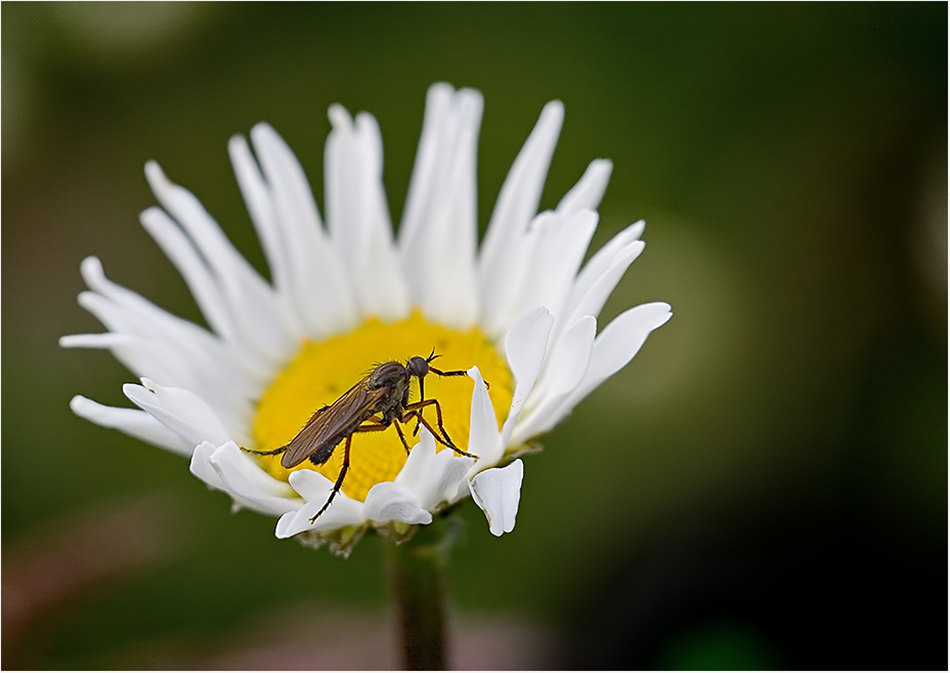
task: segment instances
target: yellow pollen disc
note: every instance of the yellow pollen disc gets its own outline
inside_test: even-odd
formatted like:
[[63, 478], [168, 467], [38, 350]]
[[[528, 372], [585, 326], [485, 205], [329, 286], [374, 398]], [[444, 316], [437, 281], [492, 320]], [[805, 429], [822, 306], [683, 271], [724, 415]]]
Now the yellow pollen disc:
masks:
[[[484, 379], [490, 383], [489, 395], [495, 409], [499, 427], [506, 417], [513, 396], [512, 377], [505, 361], [477, 328], [462, 332], [429, 322], [416, 311], [408, 319], [391, 324], [370, 318], [353, 332], [318, 342], [304, 342], [298, 355], [276, 378], [259, 402], [252, 430], [257, 450], [271, 450], [285, 445], [295, 437], [316, 409], [332, 403], [381, 363], [394, 360], [404, 364], [413, 356], [428, 357], [433, 348], [441, 356], [430, 364], [443, 371], [467, 370], [476, 364]], [[403, 467], [408, 455], [393, 426], [382, 431], [355, 433], [352, 438], [350, 466], [341, 490], [349, 497], [363, 502], [371, 486], [384, 481], [392, 481]], [[465, 451], [468, 443], [473, 380], [467, 376], [441, 378], [430, 371], [424, 382], [426, 399], [437, 399], [442, 408], [444, 428], [455, 445]], [[280, 465], [280, 455], [258, 457], [263, 467], [276, 478], [287, 480], [290, 472], [299, 469], [315, 469], [334, 483], [342, 469], [345, 439], [334, 449], [332, 457], [320, 467], [307, 460], [288, 471]], [[402, 427], [410, 448], [419, 441], [411, 435], [417, 424], [412, 420]], [[424, 409], [424, 417], [434, 428], [438, 428], [435, 407], [431, 406]], [[419, 400], [419, 381], [413, 377], [410, 383], [410, 404]], [[437, 450], [451, 450], [436, 442]]]

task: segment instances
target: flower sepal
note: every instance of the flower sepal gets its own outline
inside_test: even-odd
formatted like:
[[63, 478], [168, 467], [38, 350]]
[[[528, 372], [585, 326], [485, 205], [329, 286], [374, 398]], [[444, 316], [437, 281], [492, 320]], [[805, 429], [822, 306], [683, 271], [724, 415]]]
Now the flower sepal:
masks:
[[408, 524], [402, 521], [395, 520], [373, 526], [368, 524], [347, 526], [328, 531], [308, 530], [293, 537], [305, 547], [316, 549], [326, 546], [335, 555], [347, 558], [357, 544], [370, 529], [394, 544], [402, 545], [412, 540], [417, 549], [416, 553], [447, 553], [449, 549], [460, 536], [465, 522], [458, 516], [458, 507], [462, 502], [457, 502], [452, 505], [448, 505], [434, 516], [430, 524]]
[[544, 450], [544, 446], [539, 441], [531, 440], [521, 445], [509, 449], [505, 455], [505, 461], [509, 462], [514, 460], [523, 456], [532, 455], [540, 453]]
[[390, 521], [383, 525], [376, 527], [376, 530], [384, 537], [391, 540], [397, 544], [405, 542], [414, 537], [421, 525], [415, 525], [407, 524], [401, 521]]
[[323, 531], [306, 531], [295, 536], [296, 540], [304, 546], [313, 549], [318, 549], [326, 545], [333, 554], [344, 558], [348, 557], [358, 542], [362, 539], [369, 527], [367, 524], [345, 526], [329, 532]]

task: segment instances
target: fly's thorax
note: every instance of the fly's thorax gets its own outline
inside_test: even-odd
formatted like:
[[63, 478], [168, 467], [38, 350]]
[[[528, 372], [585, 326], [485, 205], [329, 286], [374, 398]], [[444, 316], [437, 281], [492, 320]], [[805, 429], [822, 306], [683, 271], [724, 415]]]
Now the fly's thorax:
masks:
[[371, 390], [383, 387], [394, 389], [401, 385], [400, 394], [405, 388], [410, 378], [410, 374], [405, 366], [398, 362], [393, 361], [384, 363], [377, 366], [369, 376], [366, 383], [366, 387]]
[[383, 424], [388, 425], [403, 414], [408, 400], [411, 377], [405, 366], [398, 362], [393, 361], [384, 363], [376, 367], [366, 380], [366, 388], [370, 390], [385, 389], [385, 396], [381, 398], [374, 412], [382, 414]]

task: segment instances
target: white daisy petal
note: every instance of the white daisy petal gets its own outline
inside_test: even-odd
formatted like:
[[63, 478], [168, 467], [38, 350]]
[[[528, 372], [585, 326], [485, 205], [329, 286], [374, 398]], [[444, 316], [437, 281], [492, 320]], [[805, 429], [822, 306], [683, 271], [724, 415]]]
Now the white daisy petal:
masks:
[[351, 526], [357, 526], [365, 523], [365, 519], [362, 513], [362, 503], [345, 498], [342, 494], [338, 495], [329, 508], [314, 521], [309, 521], [320, 509], [323, 503], [319, 501], [311, 501], [302, 506], [298, 510], [286, 512], [278, 520], [275, 532], [275, 536], [279, 539], [285, 539], [306, 531], [329, 532]]
[[493, 468], [484, 471], [475, 476], [470, 485], [472, 496], [477, 505], [483, 510], [489, 523], [491, 533], [496, 536], [513, 531], [520, 501], [520, 491], [523, 479], [524, 469], [522, 459], [517, 459], [504, 468]]
[[365, 161], [361, 156], [350, 113], [341, 105], [335, 104], [328, 109], [328, 117], [332, 127], [325, 146], [325, 209], [328, 231], [347, 268], [352, 268], [357, 262], [365, 218], [362, 214], [361, 193], [362, 184], [365, 180], [362, 174], [366, 172], [362, 165]]
[[166, 212], [181, 225], [210, 267], [225, 284], [232, 282], [249, 290], [253, 284], [263, 288], [265, 283], [247, 261], [233, 246], [223, 233], [218, 225], [193, 194], [184, 188], [171, 182], [165, 175], [157, 162], [149, 161], [145, 168], [146, 177], [155, 195]]
[[539, 217], [533, 225], [538, 225], [539, 235], [528, 266], [527, 277], [530, 281], [522, 291], [521, 312], [541, 304], [558, 316], [567, 301], [572, 285], [598, 223], [598, 214], [590, 210], [579, 210], [568, 217], [554, 213], [543, 219]]
[[142, 410], [106, 406], [80, 395], [75, 395], [70, 402], [70, 408], [77, 415], [103, 427], [116, 429], [132, 437], [183, 456], [190, 456], [194, 446], [184, 441], [180, 435], [171, 431], [152, 416]]
[[[553, 216], [549, 211], [539, 215], [533, 220], [523, 235], [513, 240], [507, 252], [509, 268], [505, 273], [497, 276], [488, 281], [491, 286], [486, 292], [498, 294], [490, 311], [483, 311], [480, 317], [480, 323], [489, 338], [496, 341], [530, 308], [536, 306], [525, 288], [530, 286], [530, 268], [542, 234], [544, 230], [544, 224], [537, 224]], [[483, 292], [486, 286], [482, 283]], [[487, 300], [482, 303], [487, 305]]]
[[363, 513], [366, 519], [378, 523], [386, 523], [392, 521], [398, 521], [408, 524], [429, 524], [432, 520], [432, 515], [420, 506], [417, 498], [406, 486], [393, 482], [381, 482], [372, 487], [369, 491], [364, 504]]
[[261, 385], [267, 382], [272, 375], [273, 366], [240, 340], [239, 331], [216, 281], [189, 239], [164, 211], [158, 208], [149, 208], [140, 214], [141, 223], [181, 274], [206, 320], [215, 332], [221, 336], [238, 372], [249, 380]]
[[593, 316], [588, 315], [582, 317], [569, 327], [549, 349], [549, 353], [536, 387], [543, 395], [574, 389], [582, 380], [587, 371], [596, 334], [597, 320]]
[[595, 341], [596, 319], [592, 316], [584, 316], [564, 332], [554, 344], [536, 385], [531, 401], [511, 434], [510, 442], [515, 446], [520, 445], [554, 427], [564, 417], [558, 413], [569, 396], [578, 388], [588, 371]]
[[98, 334], [70, 335], [60, 340], [61, 345], [68, 348], [73, 347], [109, 349], [115, 358], [138, 377], [147, 376], [166, 381], [183, 381], [189, 384], [193, 377], [186, 364], [178, 361], [173, 350], [164, 342], [152, 341], [121, 333], [110, 332]]
[[272, 290], [254, 269], [231, 244], [215, 222], [191, 192], [169, 181], [155, 161], [146, 164], [146, 176], [153, 191], [166, 210], [174, 217], [186, 232], [220, 284], [221, 295], [231, 309], [231, 318], [239, 330], [242, 341], [276, 364], [282, 364], [293, 351], [296, 344], [280, 310], [275, 302]]
[[[334, 482], [329, 479], [321, 473], [311, 470], [296, 470], [289, 475], [289, 482], [296, 492], [308, 502], [321, 500], [325, 502], [331, 492]], [[343, 497], [346, 495], [341, 491], [337, 497]]]
[[299, 470], [291, 473], [289, 481], [291, 485], [307, 502], [295, 512], [289, 512], [282, 517], [277, 526], [277, 537], [288, 537], [307, 530], [323, 531], [365, 523], [363, 504], [346, 496], [342, 490], [338, 492], [329, 508], [311, 524], [310, 519], [326, 504], [335, 483], [316, 471], [308, 470]]
[[499, 256], [508, 243], [523, 231], [536, 212], [552, 155], [563, 122], [564, 110], [560, 101], [551, 101], [544, 108], [532, 132], [512, 166], [499, 194], [498, 200], [489, 223], [482, 249], [483, 269], [488, 271], [500, 263]]
[[225, 369], [230, 360], [218, 348], [205, 349], [200, 341], [192, 341], [184, 336], [179, 340], [173, 341], [156, 337], [151, 339], [132, 336], [137, 329], [119, 330], [114, 325], [122, 323], [122, 310], [100, 295], [89, 292], [80, 295], [80, 304], [112, 330], [107, 336], [88, 335], [89, 339], [64, 339], [59, 342], [64, 347], [109, 348], [115, 357], [139, 378], [144, 376], [190, 390], [207, 402], [228, 425], [243, 424], [252, 415], [254, 395], [251, 382], [237, 375], [233, 368]]
[[206, 484], [209, 487], [217, 490], [226, 492], [227, 487], [223, 479], [212, 463], [211, 457], [218, 448], [212, 442], [204, 441], [194, 447], [189, 467], [191, 473]]
[[[400, 272], [382, 182], [382, 145], [378, 126], [372, 116], [365, 113], [358, 114], [355, 125], [341, 105], [331, 106], [329, 116], [333, 127], [326, 145], [326, 198], [327, 224], [335, 243], [346, 261], [352, 284], [357, 289], [359, 303], [364, 313], [390, 319], [404, 316], [409, 310], [409, 292]], [[365, 283], [360, 280], [371, 277], [387, 279], [381, 283]]]
[[512, 285], [513, 274], [520, 269], [517, 242], [536, 213], [550, 162], [563, 120], [564, 110], [560, 101], [552, 101], [546, 105], [535, 127], [515, 161], [503, 185], [491, 217], [481, 249], [479, 271], [483, 316], [492, 316], [504, 301]]
[[253, 224], [260, 240], [277, 294], [276, 298], [289, 328], [298, 339], [305, 334], [303, 313], [304, 309], [295, 295], [295, 285], [292, 281], [292, 269], [290, 252], [286, 247], [281, 227], [278, 223], [275, 203], [270, 199], [270, 192], [253, 157], [247, 141], [242, 136], [234, 136], [229, 140], [228, 148], [237, 181]]
[[571, 292], [571, 299], [575, 302], [586, 294], [593, 283], [604, 274], [620, 250], [624, 249], [641, 237], [645, 227], [645, 221], [641, 220], [628, 226], [616, 235], [603, 247], [594, 253], [578, 274]]
[[[216, 381], [208, 390], [219, 390], [232, 404], [241, 404], [260, 395], [260, 388], [239, 374], [232, 358], [228, 355], [219, 339], [201, 327], [171, 314], [150, 302], [140, 295], [109, 280], [105, 275], [100, 261], [94, 257], [88, 257], [81, 263], [81, 274], [92, 291], [79, 294], [79, 303], [94, 315], [112, 332], [125, 333], [155, 340], [162, 340], [176, 350], [177, 357], [188, 360], [188, 367], [201, 373], [194, 377], [200, 381]], [[203, 386], [201, 393], [207, 392]]]
[[420, 507], [431, 512], [436, 511], [444, 503], [453, 503], [458, 497], [459, 491], [466, 489], [466, 474], [474, 461], [463, 456], [457, 456], [449, 449], [443, 449], [436, 454], [435, 440], [430, 432], [424, 428], [419, 433], [420, 442], [413, 447], [402, 469], [396, 477], [395, 483], [406, 487], [413, 493]]
[[[427, 227], [431, 226], [432, 218], [427, 215], [432, 205], [431, 200], [438, 197], [433, 188], [440, 182], [440, 174], [451, 159], [450, 147], [445, 146], [446, 128], [449, 124], [450, 107], [455, 94], [453, 87], [446, 83], [437, 83], [429, 87], [427, 93], [423, 125], [398, 235], [399, 245], [402, 252], [413, 249], [424, 240]], [[407, 265], [404, 257], [404, 269], [412, 290], [416, 295], [423, 279], [415, 273], [415, 266]]]
[[[95, 257], [87, 257], [81, 264], [80, 269], [83, 279], [92, 291], [81, 293], [79, 297], [82, 306], [95, 314], [106, 327], [113, 331], [134, 333], [140, 336], [160, 336], [173, 341], [186, 340], [190, 342], [197, 341], [203, 338], [209, 340], [213, 338], [207, 331], [194, 324], [172, 315], [150, 302], [140, 295], [111, 281], [106, 277], [100, 260]], [[100, 302], [96, 305], [89, 302]]]
[[545, 307], [538, 307], [524, 315], [511, 329], [505, 339], [505, 349], [510, 369], [516, 382], [514, 394], [508, 416], [502, 430], [502, 444], [506, 446], [523, 407], [533, 387], [546, 354], [548, 339], [554, 320], [553, 316]]
[[[275, 529], [275, 536], [279, 539], [286, 539], [312, 529], [313, 527], [309, 520], [310, 515], [303, 511], [303, 507], [300, 509], [287, 512], [278, 519]], [[340, 528], [346, 525], [337, 523]], [[321, 524], [325, 523], [321, 517], [320, 522]]]
[[128, 384], [123, 385], [123, 392], [130, 400], [194, 446], [206, 440], [216, 445], [222, 445], [230, 439], [222, 423], [205, 401], [187, 390], [159, 385], [149, 379], [143, 378], [142, 385]]
[[504, 447], [498, 427], [495, 412], [486, 387], [477, 366], [469, 369], [468, 374], [475, 382], [472, 399], [469, 442], [467, 451], [479, 457], [477, 462], [472, 468], [472, 474], [476, 470], [497, 464], [504, 454]]
[[419, 442], [412, 447], [404, 465], [394, 481], [405, 486], [417, 494], [424, 488], [429, 475], [429, 471], [436, 454], [435, 440], [427, 429], [422, 428], [419, 433]]
[[275, 237], [279, 237], [286, 269], [288, 290], [310, 336], [321, 337], [354, 327], [357, 319], [356, 304], [342, 264], [323, 228], [317, 207], [302, 167], [290, 149], [273, 128], [266, 124], [258, 124], [252, 131], [251, 136], [267, 180], [278, 223]]
[[286, 249], [284, 238], [277, 222], [276, 204], [272, 201], [269, 188], [253, 156], [249, 145], [244, 137], [237, 135], [231, 138], [228, 143], [228, 151], [238, 184], [250, 217], [257, 233], [273, 280], [273, 284], [278, 291], [286, 291], [293, 285], [288, 279], [291, 267], [290, 251]]
[[122, 308], [101, 294], [95, 292], [83, 291], [78, 296], [78, 304], [93, 316], [111, 332], [140, 336], [147, 334], [147, 328], [143, 319], [131, 312]]
[[470, 458], [456, 455], [450, 450], [444, 449], [435, 454], [430, 466], [428, 479], [415, 491], [421, 506], [430, 511], [435, 511], [441, 508], [443, 504], [453, 504], [467, 494], [468, 474], [475, 462]]
[[277, 523], [275, 534], [279, 539], [284, 539], [307, 531], [328, 532], [351, 526], [357, 526], [367, 523], [363, 513], [363, 503], [347, 498], [342, 492], [338, 494], [328, 509], [311, 523], [311, 519], [324, 505], [332, 487], [332, 483], [327, 480], [326, 490], [323, 497], [308, 501], [297, 510], [289, 511], [280, 517]]
[[578, 271], [599, 219], [595, 211], [583, 209], [567, 215], [554, 211], [541, 212], [530, 224], [527, 232], [513, 245], [512, 254], [518, 255], [517, 270], [501, 281], [508, 285], [504, 297], [496, 307], [494, 319], [482, 318], [490, 335], [505, 328], [530, 308], [540, 305], [545, 306], [558, 316], [567, 303]]
[[642, 305], [629, 309], [621, 314], [602, 330], [595, 341], [590, 366], [583, 380], [567, 399], [558, 414], [563, 416], [596, 387], [628, 363], [637, 353], [651, 331], [665, 324], [672, 316], [670, 307], [667, 303], [658, 302]]
[[66, 335], [59, 338], [59, 345], [64, 348], [110, 349], [114, 347], [130, 343], [135, 343], [138, 339], [127, 334], [111, 333], [78, 334]]
[[478, 286], [475, 259], [477, 229], [476, 216], [475, 160], [477, 129], [464, 129], [454, 164], [447, 175], [447, 183], [444, 187], [444, 197], [439, 204], [440, 208], [434, 211], [434, 219], [443, 226], [431, 228], [424, 259], [416, 261], [426, 270], [427, 278], [420, 290], [420, 304], [428, 318], [460, 329], [470, 326], [478, 314], [477, 300]]
[[637, 240], [618, 250], [603, 273], [592, 282], [586, 292], [581, 296], [577, 296], [576, 292], [577, 288], [572, 292], [564, 311], [566, 318], [566, 324], [571, 324], [578, 319], [586, 315], [598, 316], [608, 298], [627, 269], [643, 250], [646, 245], [641, 241]]
[[140, 214], [141, 223], [163, 251], [182, 276], [204, 317], [215, 332], [228, 339], [235, 339], [236, 331], [224, 299], [211, 274], [192, 243], [183, 232], [164, 211], [156, 207], [150, 207]]
[[539, 275], [543, 275], [547, 282], [546, 292], [542, 296], [542, 304], [559, 312], [566, 299], [583, 260], [599, 221], [599, 216], [595, 211], [588, 209], [581, 209], [562, 220], [545, 243], [547, 247], [540, 248], [539, 253], [544, 261], [544, 266], [539, 269]]
[[[148, 340], [125, 334], [111, 332], [99, 334], [70, 335], [60, 338], [60, 345], [65, 348], [88, 348], [109, 349], [114, 357], [138, 377], [146, 377], [163, 381], [191, 391], [208, 403], [227, 428], [239, 434], [251, 414], [251, 406], [247, 398], [239, 394], [238, 390], [225, 384], [226, 376], [219, 380], [202, 378], [201, 373], [209, 371], [203, 366], [192, 366], [192, 358], [166, 341]], [[209, 383], [218, 386], [210, 388]]]
[[191, 383], [193, 379], [193, 373], [187, 369], [187, 363], [183, 363], [176, 359], [174, 351], [164, 342], [147, 340], [127, 334], [110, 332], [106, 333], [69, 335], [60, 339], [60, 346], [67, 348], [109, 349], [115, 358], [138, 377], [147, 376], [156, 378], [167, 382], [171, 381]]
[[581, 179], [561, 200], [556, 208], [557, 212], [567, 215], [573, 214], [581, 210], [590, 209], [596, 209], [600, 202], [606, 189], [612, 170], [612, 162], [605, 159], [598, 159], [591, 162]]
[[451, 87], [437, 85], [430, 88], [424, 125], [399, 238], [402, 266], [411, 290], [427, 317], [463, 329], [473, 322], [477, 313], [477, 286], [475, 260], [477, 231], [476, 212], [476, 146], [482, 111], [482, 98], [478, 92], [464, 89], [453, 95]]
[[219, 475], [226, 491], [236, 502], [245, 507], [264, 514], [277, 516], [298, 508], [301, 503], [293, 497], [293, 490], [287, 482], [280, 481], [267, 474], [246, 454], [240, 450], [234, 442], [227, 442], [212, 452], [209, 459], [212, 467]]

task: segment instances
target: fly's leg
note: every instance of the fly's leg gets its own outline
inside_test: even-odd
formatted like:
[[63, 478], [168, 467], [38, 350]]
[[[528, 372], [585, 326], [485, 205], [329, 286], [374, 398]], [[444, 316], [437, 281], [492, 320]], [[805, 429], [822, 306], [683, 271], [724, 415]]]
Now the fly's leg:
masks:
[[[454, 370], [446, 371], [440, 370], [429, 365], [428, 371], [441, 377], [459, 377], [467, 375], [467, 370]], [[425, 401], [424, 386], [424, 376], [420, 376], [419, 382], [420, 401]], [[418, 416], [416, 424], [412, 434], [416, 436], [419, 430], [422, 416]], [[438, 356], [434, 355], [434, 351], [425, 361], [429, 363]], [[487, 388], [489, 383], [485, 382]]]
[[425, 426], [433, 436], [436, 439], [447, 447], [453, 450], [457, 454], [476, 459], [479, 457], [462, 450], [454, 444], [439, 423], [440, 429], [444, 436], [445, 441], [441, 438], [429, 422], [422, 417], [421, 413], [417, 412], [419, 418], [423, 426]]
[[[408, 456], [410, 452], [410, 449], [400, 425], [399, 421], [394, 419], [393, 424], [395, 427], [398, 435], [406, 451]], [[414, 431], [413, 435], [417, 434]]]
[[[374, 418], [372, 423], [366, 422], [357, 428], [355, 432], [370, 432], [383, 431], [390, 426]], [[403, 432], [398, 421], [393, 418], [393, 424], [406, 451], [407, 455], [410, 453], [410, 448], [406, 440]]]
[[[430, 399], [410, 404], [406, 406], [407, 413], [406, 416], [415, 415], [417, 419], [417, 431], [419, 423], [424, 424], [433, 434], [440, 441], [444, 438], [443, 444], [450, 448], [457, 449], [444, 428], [441, 406], [436, 399]], [[422, 411], [426, 406], [435, 406], [438, 422], [438, 426], [441, 433], [441, 437], [434, 431], [429, 423], [423, 418]]]
[[429, 371], [441, 377], [454, 377], [463, 376], [467, 375], [467, 370], [459, 370], [445, 371], [439, 370], [435, 368], [430, 366]]
[[376, 422], [374, 418], [374, 422], [365, 422], [357, 428], [354, 432], [373, 432], [382, 431], [388, 428], [389, 426], [381, 422]]
[[[435, 368], [430, 365], [428, 371], [440, 377], [459, 377], [468, 375], [468, 370], [455, 370], [445, 371]], [[424, 391], [424, 377], [419, 377], [420, 399], [420, 403], [426, 401]], [[422, 416], [418, 414], [416, 424], [413, 432], [413, 436], [417, 436], [422, 420]], [[483, 379], [486, 389], [490, 389], [490, 383]], [[431, 354], [427, 362], [430, 362], [433, 357]], [[447, 446], [454, 449], [450, 442]], [[439, 410], [441, 415], [440, 408], [437, 406]], [[441, 428], [441, 420], [439, 424]]]
[[[467, 370], [461, 370], [443, 371], [433, 368], [430, 364], [429, 371], [441, 377], [453, 377], [464, 376], [468, 374]], [[490, 389], [490, 386], [489, 382], [483, 379], [484, 384], [485, 382], [486, 389]]]
[[[430, 366], [428, 366], [428, 371], [442, 377], [455, 377], [467, 375], [467, 371], [462, 370], [443, 371]], [[424, 387], [424, 382], [425, 374], [419, 376], [420, 401], [425, 400]], [[426, 363], [430, 363], [434, 359], [441, 356], [434, 355], [434, 351], [426, 360]], [[414, 433], [418, 431], [418, 422]]]
[[[367, 422], [357, 428], [356, 432], [371, 432], [386, 430], [389, 426], [381, 422], [375, 422], [371, 423]], [[395, 427], [398, 435], [408, 455], [411, 451], [398, 420], [394, 419], [392, 423]]]
[[239, 447], [241, 451], [252, 454], [256, 455], [267, 456], [278, 455], [286, 451], [288, 445], [285, 445], [276, 449], [265, 451], [250, 449], [243, 447]]
[[[420, 423], [428, 429], [435, 439], [458, 454], [467, 457], [477, 458], [478, 457], [462, 450], [454, 444], [444, 428], [441, 407], [438, 401], [434, 399], [430, 399], [407, 405], [406, 411], [401, 420], [405, 422], [415, 416], [417, 420], [417, 425]], [[432, 426], [423, 416], [422, 409], [429, 406], [435, 406], [437, 415], [438, 433]]]
[[350, 450], [353, 434], [359, 432], [375, 432], [387, 429], [389, 426], [381, 422], [365, 422], [355, 429], [351, 434], [346, 437], [346, 441], [344, 449], [344, 455], [342, 467], [337, 480], [333, 488], [327, 501], [315, 515], [309, 519], [311, 524], [328, 508], [338, 492], [340, 491], [347, 472], [350, 466]]
[[308, 520], [313, 524], [318, 517], [329, 507], [336, 495], [340, 490], [350, 465], [350, 450], [352, 438], [352, 434], [347, 437], [344, 452], [343, 464], [337, 480], [326, 502], [316, 514]]

